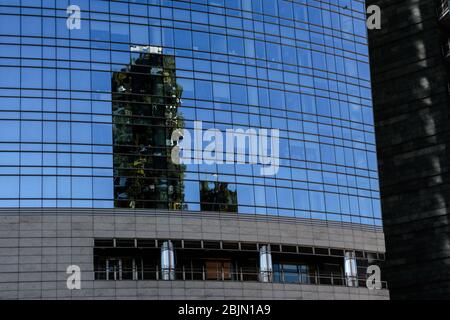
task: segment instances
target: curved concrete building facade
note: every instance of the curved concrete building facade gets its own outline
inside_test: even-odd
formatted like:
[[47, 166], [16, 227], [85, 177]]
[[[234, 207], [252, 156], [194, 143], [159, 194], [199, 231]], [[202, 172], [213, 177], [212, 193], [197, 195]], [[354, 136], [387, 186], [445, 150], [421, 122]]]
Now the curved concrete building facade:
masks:
[[364, 2], [355, 0], [306, 1], [218, 0], [168, 1], [162, 0], [105, 1], [5, 0], [0, 5], [0, 298], [179, 299], [233, 298], [238, 299], [387, 299], [389, 295], [385, 281], [366, 283], [367, 268], [384, 260], [384, 239], [382, 231]]

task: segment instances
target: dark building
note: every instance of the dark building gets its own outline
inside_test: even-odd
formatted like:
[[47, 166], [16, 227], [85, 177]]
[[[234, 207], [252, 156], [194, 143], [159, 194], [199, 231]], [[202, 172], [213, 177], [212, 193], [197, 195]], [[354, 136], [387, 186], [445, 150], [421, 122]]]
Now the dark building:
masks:
[[[378, 289], [367, 288], [367, 266], [381, 264], [385, 251], [381, 215], [364, 2], [357, 0], [310, 1], [298, 0], [70, 0], [1, 0], [0, 5], [0, 298], [173, 299], [389, 299], [385, 280]], [[209, 157], [207, 133], [225, 134], [227, 149]], [[187, 143], [190, 132], [194, 148], [191, 161], [174, 162], [173, 151]], [[80, 289], [66, 283], [72, 269], [81, 271]], [[271, 151], [273, 162], [268, 162], [265, 147]], [[262, 138], [270, 131], [270, 144]], [[277, 169], [267, 173], [268, 163]], [[204, 130], [197, 130], [201, 120]], [[182, 130], [182, 137], [173, 135]]]
[[371, 1], [367, 3], [381, 6], [382, 16], [382, 29], [369, 32], [373, 93], [384, 229], [386, 238], [387, 256], [383, 272], [389, 284], [392, 299], [450, 298], [450, 172], [449, 65], [450, 18], [448, 1], [413, 0]]

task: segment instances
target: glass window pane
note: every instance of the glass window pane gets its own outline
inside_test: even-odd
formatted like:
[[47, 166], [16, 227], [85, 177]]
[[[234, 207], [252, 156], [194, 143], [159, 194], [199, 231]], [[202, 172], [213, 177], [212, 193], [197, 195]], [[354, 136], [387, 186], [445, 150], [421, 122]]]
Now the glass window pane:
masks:
[[19, 185], [20, 185], [18, 176], [6, 176], [0, 175], [0, 198], [8, 199], [9, 198], [19, 198]]
[[0, 120], [0, 141], [7, 142], [18, 142], [20, 138], [20, 126], [18, 121], [2, 120]]

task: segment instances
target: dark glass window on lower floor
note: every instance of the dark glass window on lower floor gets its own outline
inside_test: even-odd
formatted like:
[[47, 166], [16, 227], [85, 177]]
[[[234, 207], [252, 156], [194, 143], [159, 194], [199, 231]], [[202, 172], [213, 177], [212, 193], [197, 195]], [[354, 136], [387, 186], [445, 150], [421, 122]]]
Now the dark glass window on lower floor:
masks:
[[309, 265], [303, 264], [285, 264], [282, 263], [273, 265], [274, 277], [274, 282], [289, 283], [298, 283], [307, 284], [311, 283], [310, 278], [310, 272], [312, 271]]

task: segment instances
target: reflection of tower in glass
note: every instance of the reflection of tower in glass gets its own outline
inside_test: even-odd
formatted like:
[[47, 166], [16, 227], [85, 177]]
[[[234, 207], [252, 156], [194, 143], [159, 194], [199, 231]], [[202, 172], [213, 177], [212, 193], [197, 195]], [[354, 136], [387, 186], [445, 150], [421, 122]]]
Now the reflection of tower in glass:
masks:
[[171, 160], [171, 135], [174, 130], [183, 127], [183, 121], [178, 112], [182, 88], [176, 83], [175, 64], [175, 57], [168, 55], [163, 55], [161, 48], [149, 47], [132, 47], [132, 60], [130, 65], [118, 72], [113, 73], [112, 80], [113, 102], [114, 171], [115, 207], [138, 208], [153, 208], [178, 210], [183, 208], [183, 181], [184, 167], [173, 164]]
[[238, 212], [237, 199], [237, 193], [235, 185], [224, 182], [211, 182], [201, 181], [201, 206], [202, 210], [207, 211]]

